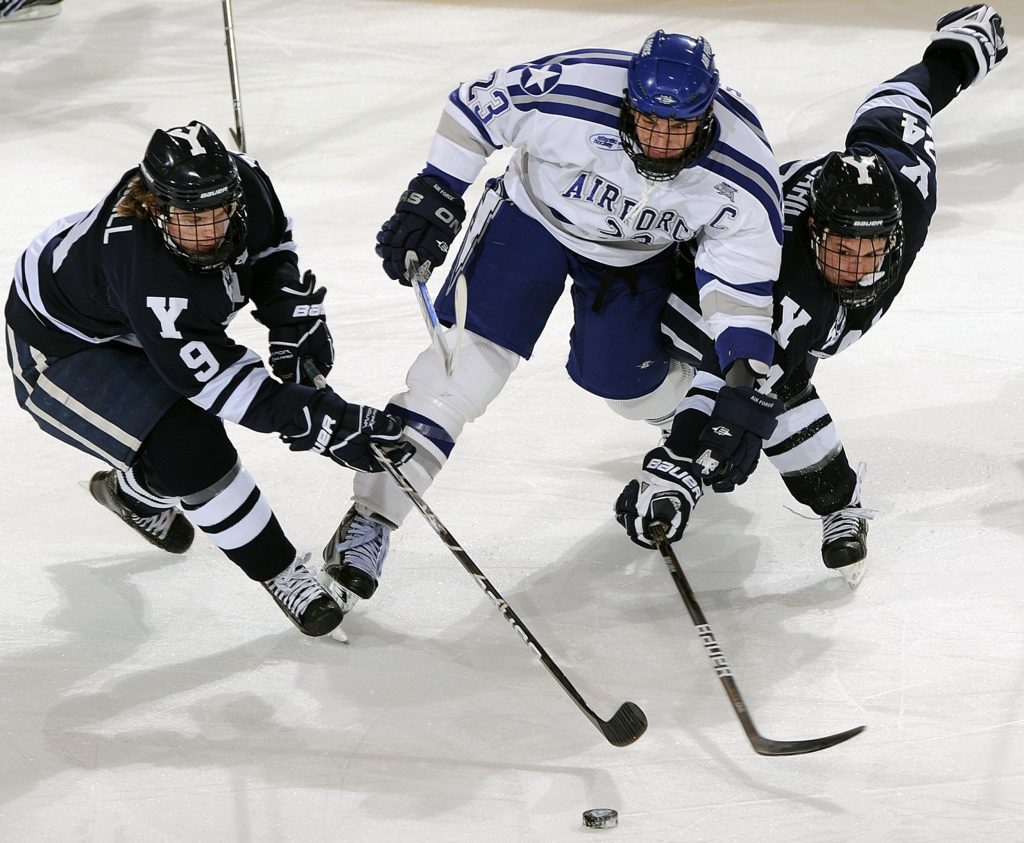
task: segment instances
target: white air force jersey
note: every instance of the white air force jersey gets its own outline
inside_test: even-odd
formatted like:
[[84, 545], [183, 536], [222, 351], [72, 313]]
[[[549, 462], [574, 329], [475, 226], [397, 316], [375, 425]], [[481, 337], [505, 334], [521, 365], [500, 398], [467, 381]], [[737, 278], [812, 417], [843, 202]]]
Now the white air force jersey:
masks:
[[505, 190], [520, 210], [541, 223], [559, 242], [576, 253], [610, 266], [630, 266], [681, 242], [694, 241], [703, 313], [716, 337], [728, 328], [771, 334], [772, 285], [779, 273], [782, 237], [778, 164], [753, 109], [734, 91], [722, 88], [714, 101], [719, 133], [706, 155], [670, 181], [652, 182], [643, 178], [623, 150], [617, 126], [631, 53], [602, 49], [586, 49], [550, 56], [460, 85], [448, 98], [427, 163], [463, 182], [473, 183], [491, 153], [505, 145], [516, 149], [504, 177]]

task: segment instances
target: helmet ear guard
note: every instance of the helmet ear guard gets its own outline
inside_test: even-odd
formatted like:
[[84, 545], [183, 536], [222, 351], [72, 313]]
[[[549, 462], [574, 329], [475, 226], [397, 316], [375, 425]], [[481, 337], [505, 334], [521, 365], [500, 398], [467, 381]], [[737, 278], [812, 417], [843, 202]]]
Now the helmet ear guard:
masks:
[[[853, 308], [868, 307], [898, 280], [902, 258], [904, 238], [902, 216], [902, 200], [887, 165], [876, 154], [847, 151], [830, 153], [810, 185], [810, 219], [808, 227], [819, 276], [826, 289], [844, 306]], [[875, 268], [854, 284], [841, 284], [828, 274], [835, 275], [841, 259], [840, 254], [830, 243], [829, 235], [847, 242], [886, 239], [875, 261]]]
[[[637, 55], [630, 61], [627, 72], [627, 84], [620, 113], [620, 134], [624, 149], [642, 176], [654, 181], [669, 180], [701, 157], [714, 139], [713, 101], [719, 89], [720, 79], [709, 42], [702, 37], [696, 38], [657, 30], [647, 38]], [[700, 121], [692, 140], [679, 156], [655, 157], [648, 154], [639, 138], [636, 124], [637, 114], [665, 121]], [[685, 130], [692, 133], [692, 125]]]
[[[161, 233], [165, 246], [190, 269], [200, 271], [218, 271], [235, 258], [243, 250], [247, 228], [244, 197], [237, 166], [234, 159], [211, 129], [201, 122], [193, 121], [184, 126], [154, 132], [139, 166], [140, 179], [157, 200], [157, 207], [151, 209], [151, 219]], [[229, 220], [224, 236], [216, 249], [199, 253], [185, 248], [167, 231], [172, 209], [197, 214], [222, 208], [228, 212]]]

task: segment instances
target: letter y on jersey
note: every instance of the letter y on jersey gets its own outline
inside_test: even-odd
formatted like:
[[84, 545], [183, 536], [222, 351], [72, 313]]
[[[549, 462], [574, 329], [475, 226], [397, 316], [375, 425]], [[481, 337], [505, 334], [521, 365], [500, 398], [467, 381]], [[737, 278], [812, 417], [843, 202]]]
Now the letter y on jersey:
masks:
[[181, 339], [182, 335], [175, 326], [176, 318], [188, 307], [188, 299], [180, 297], [160, 297], [152, 296], [146, 298], [146, 304], [153, 311], [160, 323], [161, 328], [160, 333], [161, 337], [168, 338]]

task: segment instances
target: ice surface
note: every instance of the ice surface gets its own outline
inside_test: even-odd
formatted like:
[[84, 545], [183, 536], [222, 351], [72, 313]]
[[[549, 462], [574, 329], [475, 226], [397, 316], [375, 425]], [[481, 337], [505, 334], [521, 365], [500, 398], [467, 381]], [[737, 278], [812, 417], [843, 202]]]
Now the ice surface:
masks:
[[[767, 465], [737, 494], [705, 498], [678, 552], [762, 733], [804, 739], [867, 723], [865, 734], [819, 755], [771, 760], [751, 752], [659, 556], [631, 545], [609, 514], [615, 497], [655, 438], [651, 429], [622, 421], [563, 372], [570, 312], [563, 299], [536, 351], [484, 417], [467, 429], [454, 458], [428, 495], [430, 504], [603, 718], [628, 699], [644, 707], [652, 726], [632, 748], [615, 749], [584, 719], [416, 512], [396, 536], [381, 591], [345, 622], [352, 643], [303, 639], [264, 594], [202, 538], [185, 558], [165, 557], [136, 538], [78, 487], [99, 465], [40, 433], [6, 387], [0, 390], [3, 484], [0, 500], [0, 838], [5, 840], [172, 841], [572, 841], [594, 834], [620, 841], [1014, 841], [1024, 839], [1024, 418], [1021, 319], [1024, 75], [1015, 34], [1024, 31], [1024, 5], [1003, 1], [1011, 55], [980, 87], [961, 96], [936, 121], [941, 196], [931, 235], [894, 312], [858, 346], [820, 367], [816, 379], [854, 459], [869, 462], [864, 502], [880, 511], [871, 527], [869, 572], [856, 594], [819, 562], [819, 524], [792, 514], [783, 484]], [[330, 382], [350, 399], [380, 404], [401, 387], [407, 364], [429, 342], [410, 292], [385, 279], [371, 250], [376, 229], [424, 158], [445, 95], [460, 79], [570, 47], [635, 47], [656, 27], [707, 34], [725, 80], [756, 103], [782, 160], [840, 147], [855, 106], [871, 86], [916, 60], [944, 6], [933, 2], [414, 2], [237, 0], [234, 12], [249, 151], [265, 165], [295, 222], [302, 262], [324, 281], [340, 360]], [[56, 19], [0, 26], [1, 265], [9, 267], [36, 232], [65, 213], [89, 208], [141, 154], [152, 129], [203, 118], [226, 138], [233, 121], [220, 4], [196, 0], [69, 2]], [[318, 457], [292, 454], [275, 439], [233, 427], [232, 437], [298, 547], [318, 553], [348, 505], [352, 476]], [[617, 830], [584, 831], [583, 809], [617, 808]], [[264, 329], [245, 315], [232, 326], [238, 339], [264, 351]]]

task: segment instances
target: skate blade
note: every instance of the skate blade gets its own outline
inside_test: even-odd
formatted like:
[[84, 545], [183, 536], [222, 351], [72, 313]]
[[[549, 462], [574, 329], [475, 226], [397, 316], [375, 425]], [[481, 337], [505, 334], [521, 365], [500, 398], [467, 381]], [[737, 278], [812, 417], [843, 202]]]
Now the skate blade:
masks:
[[835, 569], [834, 570], [838, 571], [842, 576], [851, 590], [855, 590], [862, 580], [866, 572], [866, 560], [862, 560], [855, 563]]

